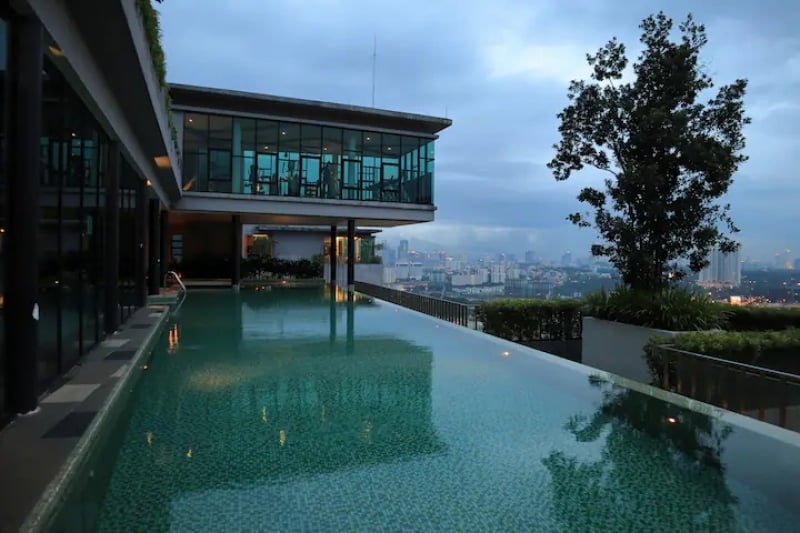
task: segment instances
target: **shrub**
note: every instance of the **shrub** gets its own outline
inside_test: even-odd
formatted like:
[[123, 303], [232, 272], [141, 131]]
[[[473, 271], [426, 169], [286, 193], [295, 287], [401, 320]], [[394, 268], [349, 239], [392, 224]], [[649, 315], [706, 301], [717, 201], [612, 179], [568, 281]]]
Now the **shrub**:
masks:
[[719, 358], [753, 364], [759, 364], [766, 356], [782, 356], [788, 353], [793, 352], [800, 354], [800, 329], [789, 329], [781, 331], [746, 331], [693, 332], [677, 335], [673, 337], [655, 336], [651, 338], [646, 348], [648, 359], [657, 357], [654, 347], [666, 344], [684, 351], [708, 355]]
[[712, 302], [706, 295], [699, 295], [682, 288], [670, 288], [655, 292], [638, 291], [620, 286], [608, 293], [604, 290], [587, 296], [584, 300], [584, 314], [593, 317], [636, 325], [674, 331], [687, 331], [717, 329], [724, 326], [727, 316], [727, 309]]
[[499, 299], [482, 303], [476, 307], [476, 318], [482, 322], [484, 332], [513, 341], [524, 342], [543, 340], [558, 340], [579, 339], [581, 335], [581, 302], [574, 300]]
[[290, 276], [299, 279], [304, 279], [321, 278], [323, 275], [323, 269], [322, 264], [317, 261], [307, 259], [293, 260], [287, 260], [269, 257], [252, 257], [242, 261], [242, 274], [243, 278], [260, 279], [276, 277]]
[[800, 328], [800, 308], [778, 308], [751, 306], [736, 306], [724, 305], [728, 318], [725, 329], [733, 331], [758, 331], [781, 330], [789, 328]]

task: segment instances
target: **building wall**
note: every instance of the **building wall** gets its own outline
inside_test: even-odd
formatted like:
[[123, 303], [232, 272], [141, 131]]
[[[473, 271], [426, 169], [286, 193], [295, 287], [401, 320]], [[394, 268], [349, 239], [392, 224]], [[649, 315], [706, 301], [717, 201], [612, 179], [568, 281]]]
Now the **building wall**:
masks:
[[313, 256], [323, 253], [323, 242], [330, 235], [323, 232], [317, 233], [308, 232], [282, 231], [270, 232], [274, 241], [274, 247], [273, 252], [275, 257], [288, 260], [309, 259]]

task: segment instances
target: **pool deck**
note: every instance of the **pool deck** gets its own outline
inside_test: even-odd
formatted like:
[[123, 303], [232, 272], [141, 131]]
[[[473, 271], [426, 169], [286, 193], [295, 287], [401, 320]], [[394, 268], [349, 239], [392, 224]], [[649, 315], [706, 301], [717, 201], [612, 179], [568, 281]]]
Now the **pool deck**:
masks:
[[86, 446], [93, 429], [97, 427], [113, 398], [125, 384], [133, 366], [148, 352], [169, 315], [167, 307], [151, 306], [139, 310], [114, 334], [102, 341], [83, 358], [80, 364], [71, 369], [61, 381], [41, 398], [39, 410], [32, 415], [19, 416], [0, 432], [0, 476], [6, 489], [0, 499], [0, 531], [38, 531], [43, 525], [42, 521], [60, 496], [61, 487], [77, 463], [76, 457]]

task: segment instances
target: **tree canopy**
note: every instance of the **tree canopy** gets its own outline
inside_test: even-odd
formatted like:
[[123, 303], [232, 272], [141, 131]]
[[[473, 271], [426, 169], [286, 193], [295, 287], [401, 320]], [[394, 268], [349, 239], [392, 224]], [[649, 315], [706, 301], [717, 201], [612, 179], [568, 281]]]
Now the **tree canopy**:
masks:
[[557, 181], [565, 180], [588, 165], [607, 173], [604, 190], [593, 187], [582, 188], [577, 198], [591, 209], [569, 215], [568, 219], [580, 227], [595, 227], [604, 243], [591, 246], [593, 256], [605, 256], [619, 269], [624, 284], [636, 289], [652, 291], [665, 287], [670, 279], [680, 279], [685, 273], [677, 263], [687, 259], [692, 272], [706, 267], [708, 252], [717, 247], [726, 252], [737, 250], [738, 244], [725, 234], [739, 232], [729, 214], [730, 206], [719, 201], [731, 186], [733, 174], [747, 158], [741, 153], [745, 146], [743, 127], [751, 121], [745, 116], [743, 100], [748, 81], [740, 78], [710, 94], [714, 84], [700, 61], [700, 53], [707, 43], [706, 29], [690, 16], [678, 26], [680, 38], [672, 40], [673, 21], [662, 12], [645, 19], [640, 25], [643, 50], [633, 65], [633, 81], [623, 82], [628, 64], [625, 45], [613, 38], [594, 55], [586, 54], [592, 70], [590, 80], [573, 81], [568, 88], [569, 105], [559, 114], [561, 141], [555, 145], [556, 155], [548, 165]]

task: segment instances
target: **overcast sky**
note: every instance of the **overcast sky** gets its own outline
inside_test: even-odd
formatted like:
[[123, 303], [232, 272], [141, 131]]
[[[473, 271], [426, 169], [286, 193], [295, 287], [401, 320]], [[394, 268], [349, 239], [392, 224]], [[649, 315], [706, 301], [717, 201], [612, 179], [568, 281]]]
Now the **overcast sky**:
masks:
[[672, 18], [682, 20], [690, 10], [707, 28], [710, 41], [704, 59], [718, 86], [743, 76], [751, 81], [745, 105], [754, 122], [746, 131], [750, 161], [741, 168], [728, 195], [745, 256], [768, 258], [779, 249], [791, 248], [793, 256], [800, 258], [800, 0], [565, 0], [466, 2], [462, 0], [408, 0], [401, 2], [350, 0], [167, 0], [160, 6], [169, 81], [370, 106], [373, 39], [377, 37], [376, 107], [443, 116], [453, 119], [453, 126], [443, 132], [437, 146], [435, 203], [438, 207], [436, 222], [385, 231], [390, 242], [409, 237], [412, 247], [436, 243], [450, 250], [522, 252], [531, 248], [546, 257], [556, 257], [570, 248], [576, 256], [587, 255], [595, 232], [574, 227], [564, 217], [580, 206], [574, 196], [583, 185], [601, 183], [598, 176], [587, 172], [557, 183], [546, 167], [558, 139], [556, 114], [565, 106], [568, 81], [587, 77], [586, 57], [615, 35], [636, 53], [641, 19], [663, 8]]

